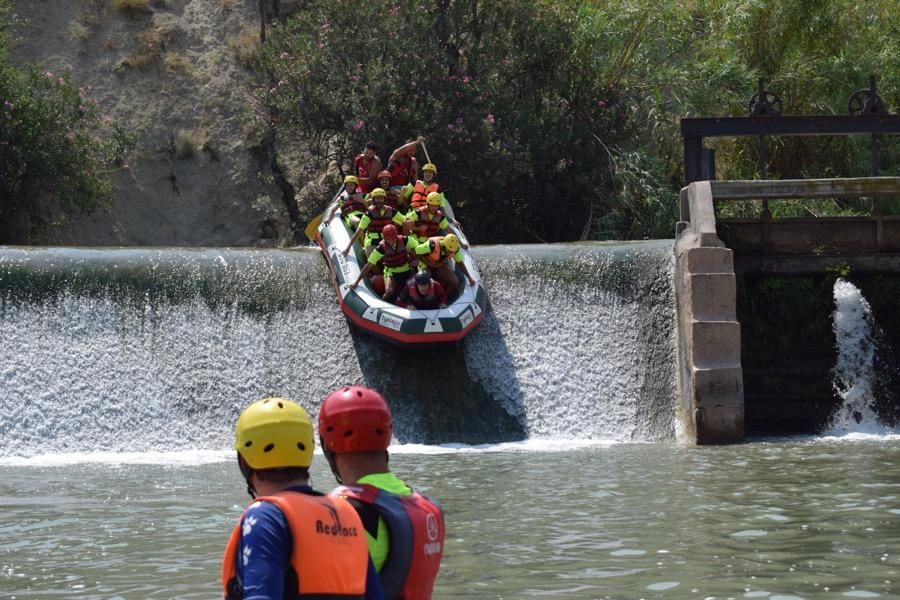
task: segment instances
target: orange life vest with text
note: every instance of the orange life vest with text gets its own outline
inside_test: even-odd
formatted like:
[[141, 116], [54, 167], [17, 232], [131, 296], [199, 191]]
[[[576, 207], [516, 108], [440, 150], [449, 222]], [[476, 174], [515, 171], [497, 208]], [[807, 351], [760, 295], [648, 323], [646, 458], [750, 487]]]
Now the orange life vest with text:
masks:
[[[294, 491], [284, 491], [270, 496], [259, 497], [254, 500], [273, 503], [282, 511], [293, 538], [293, 550], [290, 560], [290, 567], [296, 576], [299, 588], [294, 592], [297, 598], [326, 596], [343, 599], [363, 599], [365, 595], [369, 556], [364, 528], [354, 508], [343, 499], [312, 495]], [[227, 600], [238, 599], [244, 595], [238, 578], [237, 565], [243, 519], [243, 515], [233, 530], [224, 554], [221, 579], [224, 595]]]

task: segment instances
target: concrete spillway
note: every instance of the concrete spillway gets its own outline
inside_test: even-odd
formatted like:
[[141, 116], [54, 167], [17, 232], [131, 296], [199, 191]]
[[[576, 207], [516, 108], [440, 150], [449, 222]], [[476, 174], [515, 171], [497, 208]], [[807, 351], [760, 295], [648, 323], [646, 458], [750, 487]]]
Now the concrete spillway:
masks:
[[1, 452], [6, 455], [64, 451], [217, 449], [229, 447], [234, 420], [245, 403], [265, 395], [285, 395], [315, 410], [324, 394], [343, 383], [365, 383], [384, 391], [395, 413], [395, 434], [400, 442], [479, 443], [543, 437], [656, 442], [675, 437], [675, 373], [671, 241], [625, 244], [575, 244], [544, 246], [480, 247], [474, 252], [492, 304], [485, 321], [461, 344], [444, 348], [410, 350], [392, 347], [354, 330], [340, 314], [322, 259], [315, 250], [151, 249], [0, 249], [0, 432], [8, 442]]

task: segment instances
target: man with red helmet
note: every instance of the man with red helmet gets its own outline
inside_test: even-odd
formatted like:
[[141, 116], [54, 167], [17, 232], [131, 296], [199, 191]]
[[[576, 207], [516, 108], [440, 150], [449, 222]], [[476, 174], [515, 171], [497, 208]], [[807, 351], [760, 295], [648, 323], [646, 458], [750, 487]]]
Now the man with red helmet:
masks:
[[357, 510], [366, 532], [371, 555], [379, 574], [386, 599], [425, 600], [430, 599], [439, 568], [444, 544], [444, 522], [442, 510], [435, 502], [413, 490], [388, 469], [388, 449], [392, 435], [392, 418], [385, 400], [377, 391], [361, 386], [347, 386], [332, 392], [323, 402], [318, 413], [318, 431], [325, 456], [340, 486], [330, 495], [346, 497]]
[[353, 289], [365, 278], [372, 269], [381, 266], [383, 270], [385, 289], [382, 298], [388, 302], [392, 302], [411, 274], [411, 265], [417, 261], [412, 251], [417, 245], [415, 238], [399, 235], [396, 226], [390, 223], [382, 228], [382, 238], [370, 255], [367, 262], [354, 282], [350, 283], [349, 287]]

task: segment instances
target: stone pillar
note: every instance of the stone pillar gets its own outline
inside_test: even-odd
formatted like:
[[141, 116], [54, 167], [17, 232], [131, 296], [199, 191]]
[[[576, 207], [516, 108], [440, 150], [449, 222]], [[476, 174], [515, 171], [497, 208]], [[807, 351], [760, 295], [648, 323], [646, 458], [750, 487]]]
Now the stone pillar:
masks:
[[709, 182], [697, 182], [682, 191], [683, 205], [690, 207], [690, 222], [681, 225], [676, 247], [675, 289], [678, 315], [679, 369], [682, 415], [688, 435], [698, 444], [738, 443], [744, 436], [744, 410], [742, 369], [740, 359], [740, 326], [736, 318], [736, 286], [732, 253], [716, 236]]

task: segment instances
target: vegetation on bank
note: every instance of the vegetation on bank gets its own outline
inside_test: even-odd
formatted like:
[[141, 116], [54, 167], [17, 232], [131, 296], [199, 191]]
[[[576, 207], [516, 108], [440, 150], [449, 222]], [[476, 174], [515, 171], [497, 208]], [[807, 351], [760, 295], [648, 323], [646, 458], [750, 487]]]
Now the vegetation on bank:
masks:
[[[893, 0], [832, 0], [789, 2], [770, 0], [534, 0], [377, 0], [361, 3], [350, 0], [259, 1], [266, 41], [258, 47], [256, 30], [228, 39], [224, 49], [261, 76], [256, 104], [248, 108], [260, 137], [258, 163], [273, 174], [296, 236], [329, 198], [313, 194], [317, 201], [297, 207], [294, 194], [326, 173], [330, 191], [368, 138], [380, 143], [382, 159], [401, 144], [422, 134], [445, 189], [469, 235], [477, 243], [672, 237], [683, 176], [680, 117], [745, 115], [759, 77], [782, 99], [784, 114], [846, 114], [849, 93], [866, 86], [869, 74], [877, 74], [880, 93], [891, 112], [900, 111], [900, 14]], [[10, 66], [6, 56], [12, 2], [0, 0], [0, 243], [37, 241], [43, 224], [101, 207], [111, 188], [110, 176], [135, 141], [99, 115], [66, 73]], [[770, 177], [858, 176], [868, 174], [868, 137], [770, 139], [768, 169]], [[719, 179], [757, 177], [756, 140], [713, 140]], [[775, 214], [852, 214], [868, 206], [837, 201], [814, 207], [798, 203], [773, 203]], [[139, 36], [138, 51], [118, 64], [136, 69], [165, 51], [161, 39]], [[895, 139], [882, 138], [882, 174], [900, 174], [900, 146]], [[120, 15], [141, 17], [158, 5], [144, 0], [103, 1]], [[203, 131], [179, 131], [180, 157], [204, 147]], [[189, 74], [191, 66], [172, 50], [162, 60], [166, 69]], [[90, 22], [65, 34], [81, 40]], [[881, 202], [884, 212], [900, 212], [900, 207]], [[85, 0], [85, 8], [102, 0]]]
[[111, 171], [123, 167], [124, 158], [134, 146], [134, 139], [117, 126], [102, 119], [96, 108], [86, 97], [86, 91], [74, 84], [69, 72], [54, 73], [33, 65], [23, 69], [12, 66], [7, 57], [9, 27], [12, 13], [8, 0], [0, 0], [0, 244], [28, 244], [40, 237], [40, 231], [51, 220], [63, 220], [73, 215], [91, 212], [102, 205], [111, 192]]
[[[900, 15], [893, 0], [798, 2], [767, 0], [700, 0], [663, 3], [640, 0], [564, 0], [461, 2], [310, 0], [296, 14], [270, 24], [259, 64], [268, 77], [260, 95], [260, 114], [273, 121], [281, 140], [290, 140], [307, 149], [309, 162], [323, 173], [334, 162], [344, 170], [368, 138], [382, 144], [382, 159], [403, 142], [423, 134], [448, 196], [456, 203], [468, 234], [479, 242], [671, 237], [677, 214], [677, 192], [683, 180], [682, 147], [677, 121], [683, 116], [745, 115], [760, 76], [782, 100], [784, 114], [846, 114], [849, 93], [867, 86], [869, 73], [879, 75], [879, 89], [890, 110], [900, 106]], [[868, 175], [868, 138], [785, 138], [768, 143], [770, 178]], [[718, 178], [757, 177], [756, 140], [716, 140]], [[891, 140], [883, 140], [882, 174], [900, 173], [900, 148]], [[777, 211], [798, 211], [790, 203]]]

